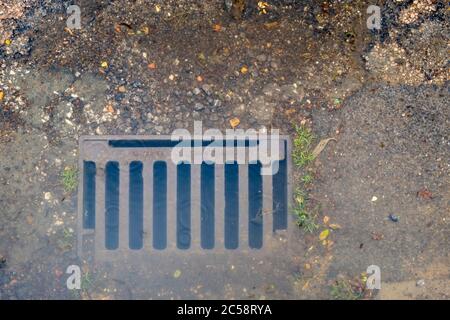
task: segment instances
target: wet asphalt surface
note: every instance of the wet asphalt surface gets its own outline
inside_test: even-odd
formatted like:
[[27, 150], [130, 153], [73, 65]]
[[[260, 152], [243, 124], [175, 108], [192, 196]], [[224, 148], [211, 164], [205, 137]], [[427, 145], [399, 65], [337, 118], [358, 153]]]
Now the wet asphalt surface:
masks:
[[[449, 297], [450, 146], [449, 142], [450, 122], [448, 50], [449, 37], [448, 10], [442, 1], [381, 1], [383, 20], [381, 31], [368, 31], [366, 24], [368, 2], [360, 1], [269, 1], [266, 13], [256, 6], [245, 11], [226, 10], [222, 1], [80, 1], [82, 29], [65, 30], [67, 1], [31, 1], [0, 1], [0, 60], [0, 207], [0, 299], [234, 298], [266, 299], [333, 299], [329, 289], [337, 279], [358, 280], [372, 263], [381, 267], [384, 291], [366, 294], [366, 298], [417, 298], [444, 299]], [[61, 177], [65, 168], [78, 168], [78, 136], [112, 134], [169, 134], [176, 128], [192, 129], [194, 120], [203, 120], [203, 128], [229, 129], [232, 117], [240, 120], [239, 128], [276, 128], [294, 138], [294, 124], [304, 123], [313, 130], [317, 143], [324, 138], [334, 137], [311, 167], [315, 179], [307, 189], [313, 205], [317, 205], [319, 229], [311, 234], [295, 228], [289, 239], [288, 250], [269, 250], [255, 256], [228, 254], [177, 256], [149, 261], [102, 263], [77, 257], [76, 248], [77, 194], [64, 188]], [[65, 270], [69, 264], [81, 265], [84, 276], [81, 291], [67, 291]], [[341, 227], [332, 231], [326, 244], [319, 240], [319, 232], [327, 228], [324, 217]], [[305, 168], [294, 168], [292, 186], [298, 185]], [[404, 285], [412, 281], [412, 288], [405, 294]]]

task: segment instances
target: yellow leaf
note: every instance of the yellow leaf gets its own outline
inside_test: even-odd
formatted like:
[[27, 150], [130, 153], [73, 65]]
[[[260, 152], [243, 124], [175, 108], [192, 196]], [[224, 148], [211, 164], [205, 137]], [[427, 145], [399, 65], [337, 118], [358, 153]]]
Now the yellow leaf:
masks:
[[7, 39], [4, 41], [4, 44], [8, 46], [11, 45], [12, 41], [13, 40]]
[[330, 219], [328, 216], [324, 216], [323, 221], [324, 224], [328, 224], [328, 223]]
[[104, 62], [101, 62], [101, 67], [103, 68], [107, 68], [108, 67], [108, 63], [106, 61], [102, 61]]
[[330, 224], [329, 227], [334, 230], [339, 229], [341, 229], [341, 226], [338, 224]]
[[176, 270], [173, 275], [174, 278], [179, 278], [181, 275], [181, 271], [180, 270]]
[[240, 120], [238, 118], [234, 118], [229, 121], [231, 126], [233, 129], [239, 125], [240, 124]]
[[241, 71], [242, 74], [246, 74], [248, 72], [248, 68], [245, 66], [243, 66], [240, 71]]
[[0, 101], [3, 100], [4, 96], [4, 92], [2, 91], [0, 91]]
[[329, 229], [326, 229], [324, 230], [320, 233], [319, 238], [321, 241], [325, 240], [329, 235]]

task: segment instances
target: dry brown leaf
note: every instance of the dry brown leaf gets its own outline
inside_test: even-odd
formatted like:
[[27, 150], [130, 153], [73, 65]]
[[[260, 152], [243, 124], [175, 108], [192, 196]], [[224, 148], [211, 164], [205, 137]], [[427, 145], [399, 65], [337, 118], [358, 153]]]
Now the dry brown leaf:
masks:
[[324, 216], [323, 221], [324, 224], [328, 224], [328, 223], [330, 219], [328, 216]]
[[320, 141], [319, 143], [315, 148], [312, 153], [314, 159], [322, 152], [328, 143], [328, 142], [332, 140], [336, 141], [336, 139], [334, 138], [328, 138]]
[[417, 192], [417, 196], [425, 200], [429, 200], [433, 198], [432, 193], [430, 191], [425, 188], [422, 189]]
[[330, 224], [329, 227], [334, 230], [339, 229], [341, 229], [341, 226], [338, 224]]

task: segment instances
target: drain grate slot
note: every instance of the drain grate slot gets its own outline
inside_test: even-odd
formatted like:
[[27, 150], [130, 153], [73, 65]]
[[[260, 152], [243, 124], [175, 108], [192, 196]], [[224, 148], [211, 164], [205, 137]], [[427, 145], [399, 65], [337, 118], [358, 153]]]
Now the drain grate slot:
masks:
[[190, 247], [191, 239], [191, 226], [190, 222], [191, 212], [191, 164], [182, 164], [177, 165], [177, 234], [177, 248], [182, 249], [187, 249]]
[[262, 206], [263, 204], [263, 190], [262, 177], [260, 173], [261, 167], [260, 161], [256, 164], [249, 164], [249, 172], [248, 179], [252, 182], [248, 184], [249, 204], [249, 244], [251, 248], [257, 249], [261, 248], [262, 244], [263, 218]]
[[141, 249], [143, 246], [143, 166], [142, 162], [138, 161], [134, 161], [130, 163], [129, 171], [130, 173], [129, 179], [130, 183], [129, 184], [129, 245], [130, 249]]
[[234, 164], [225, 164], [225, 249], [234, 249], [238, 248], [239, 240], [239, 214], [240, 216], [239, 207], [239, 167], [236, 161]]
[[[280, 149], [282, 154], [278, 162], [278, 171], [274, 176], [261, 174], [262, 165], [260, 161], [249, 163], [248, 153], [244, 163], [233, 161], [224, 164], [205, 162], [198, 165], [184, 162], [175, 165], [170, 158], [174, 144], [166, 138], [144, 139], [118, 139], [114, 137], [83, 137], [81, 141], [80, 164], [83, 171], [80, 186], [79, 214], [81, 231], [79, 240], [80, 248], [86, 235], [94, 234], [94, 253], [110, 257], [115, 252], [147, 252], [207, 250], [211, 251], [232, 250], [262, 250], [274, 239], [273, 233], [288, 229], [289, 222], [288, 207], [290, 190], [288, 181], [290, 166], [288, 155], [288, 140], [283, 138]], [[233, 154], [236, 148], [250, 149], [260, 142], [252, 140], [234, 142], [230, 141], [231, 149], [224, 150], [224, 154]], [[210, 140], [199, 144], [208, 146]], [[223, 146], [230, 142], [224, 140]]]
[[214, 192], [215, 188], [215, 168], [214, 164], [210, 164], [202, 163], [201, 166], [201, 247], [204, 249], [214, 249], [214, 237], [215, 221], [214, 217], [215, 201], [215, 196]]
[[119, 162], [109, 162], [106, 164], [105, 171], [106, 176], [105, 179], [105, 231], [106, 235], [105, 240], [105, 245], [108, 250], [113, 250], [118, 248], [119, 244], [119, 195], [120, 175]]
[[88, 229], [95, 229], [95, 202], [96, 198], [95, 196], [96, 182], [95, 178], [96, 172], [96, 166], [94, 162], [90, 161], [83, 161], [83, 170], [84, 174], [83, 179], [84, 183], [83, 188], [83, 228]]
[[273, 200], [273, 231], [287, 228], [288, 222], [288, 183], [287, 184], [288, 178], [287, 174], [288, 170], [288, 164], [286, 159], [279, 162], [279, 169], [277, 173], [273, 177], [273, 184], [272, 188]]
[[154, 162], [153, 171], [153, 247], [156, 249], [162, 250], [166, 248], [167, 244], [167, 174], [167, 166], [165, 162], [161, 161]]

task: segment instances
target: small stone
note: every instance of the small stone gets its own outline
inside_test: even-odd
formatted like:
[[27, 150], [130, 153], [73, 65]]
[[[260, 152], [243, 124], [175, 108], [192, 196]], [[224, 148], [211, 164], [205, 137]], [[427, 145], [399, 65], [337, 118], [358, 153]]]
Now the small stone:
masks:
[[202, 90], [206, 93], [204, 94], [211, 95], [212, 91], [211, 93], [211, 86], [207, 84], [203, 84], [205, 85], [202, 85]]
[[201, 91], [199, 88], [195, 88], [194, 87], [193, 92], [195, 95], [198, 95], [202, 92]]
[[52, 196], [50, 192], [45, 192], [44, 195], [44, 199], [48, 201], [49, 200], [51, 200]]
[[200, 111], [204, 109], [205, 107], [203, 104], [199, 103], [195, 103], [194, 108], [195, 111]]
[[391, 221], [393, 222], [397, 222], [399, 221], [399, 217], [397, 215], [393, 214], [389, 214], [389, 216], [388, 216]]
[[216, 98], [213, 102], [213, 107], [220, 107], [222, 104], [221, 100], [217, 99]]
[[257, 56], [256, 59], [261, 62], [263, 62], [267, 60], [267, 56], [265, 54], [261, 54]]
[[379, 199], [375, 196], [373, 196], [371, 200], [373, 202], [377, 201]]
[[421, 287], [425, 286], [425, 280], [423, 279], [421, 279], [417, 281], [416, 284], [417, 287]]

